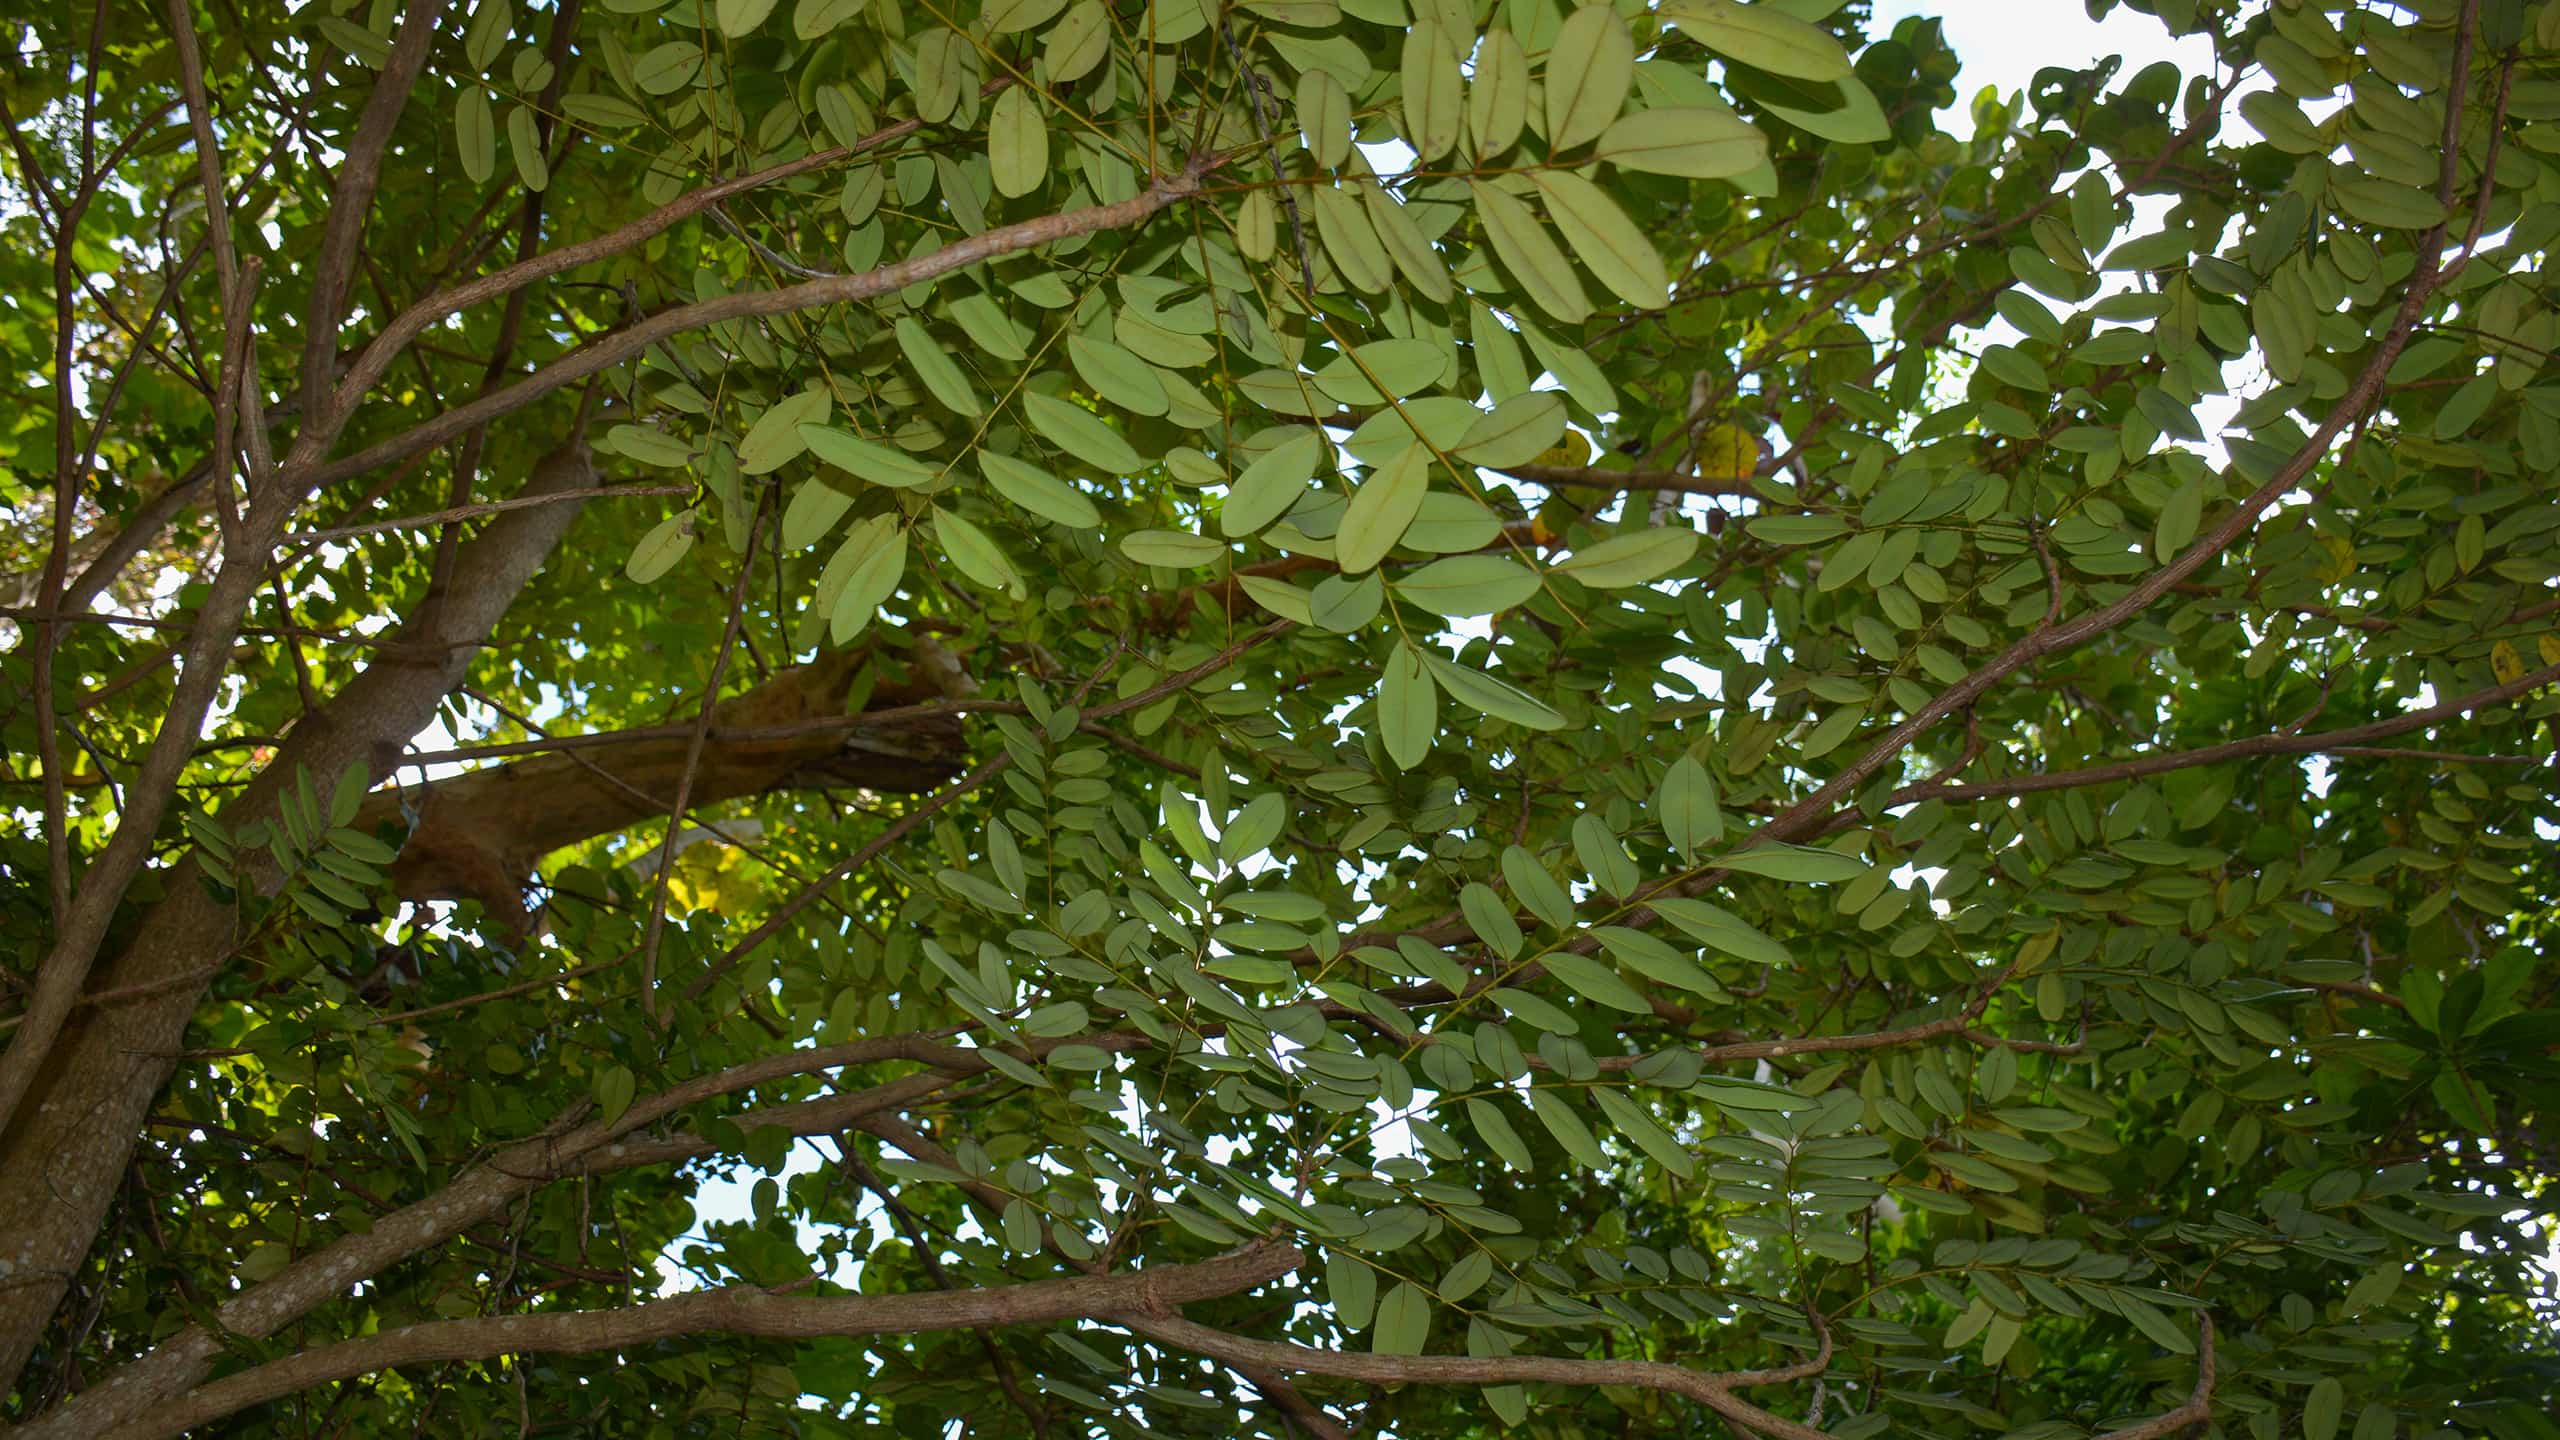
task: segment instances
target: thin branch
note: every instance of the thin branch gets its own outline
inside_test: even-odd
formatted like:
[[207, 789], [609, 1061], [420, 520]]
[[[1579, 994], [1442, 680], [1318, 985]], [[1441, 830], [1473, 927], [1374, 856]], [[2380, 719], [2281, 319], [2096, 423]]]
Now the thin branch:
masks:
[[2149, 1420], [2100, 1434], [2093, 1440], [2156, 1440], [2188, 1427], [2204, 1424], [2210, 1420], [2217, 1375], [2214, 1324], [2209, 1314], [2200, 1319], [2197, 1355], [2197, 1378], [2188, 1400], [2177, 1408]]

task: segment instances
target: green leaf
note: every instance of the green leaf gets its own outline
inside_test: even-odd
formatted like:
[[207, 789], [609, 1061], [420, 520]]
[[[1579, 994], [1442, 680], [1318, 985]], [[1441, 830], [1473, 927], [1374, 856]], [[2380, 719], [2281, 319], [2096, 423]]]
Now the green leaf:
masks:
[[1536, 391], [1506, 399], [1472, 425], [1454, 453], [1470, 463], [1496, 469], [1528, 464], [1562, 439], [1568, 422], [1563, 397], [1552, 391]]
[[1856, 879], [1868, 872], [1867, 864], [1838, 852], [1773, 843], [1727, 854], [1709, 862], [1711, 867], [1798, 883], [1838, 883]]
[[592, 1080], [592, 1090], [597, 1105], [596, 1122], [608, 1127], [617, 1123], [627, 1111], [635, 1096], [637, 1085], [636, 1076], [627, 1066], [613, 1065], [598, 1071]]
[[1737, 62], [1776, 75], [1824, 83], [1848, 80], [1852, 75], [1849, 58], [1840, 43], [1820, 28], [1787, 14], [1774, 4], [1745, 4], [1732, 0], [1668, 0], [1660, 7], [1663, 18], [1687, 31], [1713, 50]]
[[1458, 62], [1441, 27], [1434, 19], [1417, 19], [1407, 31], [1402, 51], [1402, 98], [1405, 114], [1406, 138], [1423, 162], [1437, 161], [1457, 145], [1463, 118], [1463, 88]]
[[1533, 730], [1554, 730], [1564, 726], [1564, 716], [1542, 702], [1506, 682], [1469, 667], [1448, 660], [1427, 649], [1424, 656], [1441, 688], [1461, 703], [1484, 714], [1516, 723]]
[[1079, 530], [1097, 529], [1101, 522], [1100, 514], [1089, 497], [1038, 467], [1017, 459], [982, 451], [977, 456], [979, 468], [993, 490], [1008, 501], [1044, 519]]
[[831, 399], [825, 388], [813, 386], [781, 399], [766, 409], [738, 444], [738, 460], [741, 473], [749, 476], [769, 473], [801, 455], [810, 446], [801, 429], [802, 425], [823, 426], [831, 411]]
[[1570, 931], [1576, 923], [1572, 904], [1566, 893], [1531, 852], [1514, 843], [1504, 850], [1500, 863], [1505, 881], [1514, 896], [1534, 914], [1559, 932]]
[[1577, 994], [1596, 1003], [1632, 1014], [1651, 1015], [1651, 1007], [1644, 997], [1607, 965], [1588, 957], [1559, 952], [1547, 955], [1542, 963], [1548, 971]]
[[2335, 1440], [2343, 1415], [2345, 1399], [2343, 1384], [2335, 1376], [2323, 1376], [2312, 1384], [2302, 1402], [2301, 1425], [2303, 1440]]
[[1740, 175], [1768, 162], [1767, 138], [1731, 111], [1702, 106], [1638, 111], [1621, 117], [1600, 136], [1594, 156], [1630, 170], [1717, 181]]
[[1303, 200], [1314, 216], [1319, 237], [1343, 279], [1359, 291], [1382, 294], [1394, 280], [1390, 259], [1359, 201], [1345, 189], [1331, 185], [1315, 185], [1306, 192]]
[[1744, 960], [1779, 966], [1789, 965], [1793, 959], [1783, 947], [1738, 917], [1714, 905], [1693, 899], [1656, 895], [1647, 901], [1648, 906], [1694, 939]]
[[1325, 444], [1320, 431], [1296, 428], [1277, 444], [1250, 463], [1237, 478], [1219, 512], [1219, 532], [1233, 539], [1257, 533], [1304, 497]]
[[987, 588], [1001, 590], [1017, 600], [1025, 597], [1026, 585], [995, 541], [978, 526], [949, 511], [934, 506], [931, 513], [936, 536], [953, 564], [972, 580]]
[[1169, 398], [1156, 369], [1125, 348], [1114, 343], [1071, 334], [1065, 345], [1073, 368], [1104, 400], [1135, 414], [1154, 417], [1168, 412]]
[[1569, 171], [1541, 170], [1531, 177], [1546, 201], [1550, 216], [1575, 253], [1608, 290], [1640, 309], [1660, 309], [1667, 301], [1671, 282], [1653, 243], [1597, 185]]
[[1369, 1328], [1377, 1309], [1377, 1271], [1354, 1254], [1328, 1246], [1326, 1252], [1324, 1270], [1327, 1294], [1335, 1321], [1346, 1330], [1355, 1332]]
[[1357, 486], [1343, 515], [1335, 543], [1336, 559], [1344, 575], [1355, 575], [1374, 568], [1396, 544], [1417, 513], [1428, 487], [1428, 474], [1434, 458], [1427, 447], [1417, 442], [1406, 447], [1385, 464], [1375, 468]]
[[1698, 847], [1722, 837], [1724, 824], [1713, 779], [1701, 764], [1685, 754], [1669, 767], [1654, 794], [1653, 809], [1670, 843], [1684, 858], [1693, 856]]
[[1559, 320], [1575, 325], [1588, 318], [1592, 308], [1570, 264], [1524, 203], [1484, 182], [1469, 180], [1469, 190], [1497, 256], [1542, 310]]
[[[1598, 3], [1577, 7], [1558, 29], [1544, 67], [1547, 138], [1551, 153], [1562, 154], [1602, 134], [1619, 115], [1633, 80], [1635, 52], [1634, 38], [1612, 4]], [[1541, 180], [1556, 172], [1541, 171]]]
[[1492, 160], [1511, 148], [1525, 126], [1530, 85], [1528, 61], [1520, 42], [1507, 27], [1496, 26], [1486, 32], [1477, 51], [1468, 91], [1468, 124], [1480, 159]]
[[1123, 537], [1120, 543], [1123, 552], [1138, 563], [1173, 568], [1188, 568], [1213, 563], [1229, 554], [1227, 545], [1219, 541], [1187, 532], [1163, 530], [1141, 530]]
[[1124, 438], [1094, 414], [1057, 397], [1030, 390], [1020, 397], [1026, 417], [1034, 429], [1066, 451], [1114, 478], [1131, 476], [1141, 468], [1141, 459]]
[[749, 35], [767, 18], [775, 7], [777, 0], [716, 0], [715, 15], [719, 30], [726, 37], [737, 38]]
[[904, 489], [931, 483], [939, 475], [936, 469], [889, 448], [855, 436], [848, 432], [819, 424], [808, 424], [797, 428], [801, 442], [818, 460], [863, 480], [888, 487]]
[[1454, 617], [1493, 613], [1517, 606], [1536, 594], [1541, 584], [1538, 575], [1505, 555], [1459, 555], [1435, 561], [1390, 584], [1392, 591], [1399, 599], [1440, 615]]
[[813, 478], [800, 484], [785, 508], [780, 527], [780, 542], [785, 549], [795, 551], [807, 548], [832, 531], [854, 505], [853, 498], [821, 480]]
[[1497, 1157], [1517, 1171], [1527, 1173], [1533, 1169], [1533, 1155], [1503, 1112], [1489, 1101], [1470, 1097], [1465, 1101], [1465, 1109], [1475, 1130]]
[[1421, 1355], [1427, 1345], [1430, 1328], [1430, 1303], [1420, 1288], [1409, 1281], [1397, 1283], [1378, 1304], [1371, 1351], [1383, 1355]]
[[1576, 1163], [1591, 1171], [1607, 1168], [1607, 1158], [1588, 1126], [1566, 1101], [1552, 1087], [1538, 1086], [1528, 1090], [1532, 1111], [1549, 1133]]
[[475, 184], [486, 184], [495, 173], [496, 145], [493, 113], [488, 94], [477, 85], [465, 84], [457, 96], [454, 116], [458, 155], [465, 175]]
[[1515, 920], [1496, 892], [1482, 882], [1471, 881], [1460, 891], [1461, 910], [1475, 934], [1500, 957], [1507, 959], [1515, 958], [1525, 939]]
[[1694, 1157], [1661, 1124], [1625, 1095], [1609, 1088], [1595, 1088], [1588, 1092], [1614, 1128], [1666, 1169], [1683, 1179], [1693, 1178], [1695, 1169]]
[[1325, 70], [1311, 69], [1302, 74], [1296, 94], [1296, 110], [1305, 146], [1318, 165], [1328, 169], [1338, 168], [1350, 153], [1352, 138], [1350, 98], [1338, 80]]
[[[896, 340], [912, 371], [939, 403], [960, 416], [973, 417], [984, 414], [985, 403], [976, 393], [956, 360], [911, 317], [901, 317], [893, 327]], [[1021, 92], [1007, 91], [1010, 96]]]
[[1400, 643], [1387, 655], [1378, 702], [1380, 739], [1391, 760], [1402, 770], [1416, 767], [1427, 758], [1437, 731], [1436, 691], [1422, 657], [1409, 643]]
[[1569, 558], [1553, 567], [1554, 573], [1571, 577], [1598, 588], [1618, 588], [1658, 579], [1687, 563], [1695, 554], [1700, 540], [1696, 532], [1682, 525], [1663, 525], [1614, 536], [1575, 550]]
[[686, 510], [669, 515], [644, 535], [626, 558], [625, 575], [635, 583], [648, 584], [662, 576], [680, 560], [693, 545], [696, 511]]
[[1049, 161], [1048, 135], [1040, 104], [1029, 89], [1017, 86], [998, 94], [989, 112], [987, 138], [990, 169], [996, 192], [1011, 199], [1037, 191], [1046, 177]]

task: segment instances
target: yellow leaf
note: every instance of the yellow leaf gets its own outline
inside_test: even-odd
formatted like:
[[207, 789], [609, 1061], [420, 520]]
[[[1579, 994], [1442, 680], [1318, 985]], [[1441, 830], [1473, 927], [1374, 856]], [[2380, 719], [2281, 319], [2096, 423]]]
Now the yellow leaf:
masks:
[[1767, 454], [1767, 444], [1759, 437], [1735, 425], [1721, 424], [1708, 428], [1701, 437], [1696, 456], [1696, 473], [1701, 477], [1715, 479], [1743, 479], [1753, 474]]
[[2490, 658], [2493, 673], [2501, 683], [2513, 683], [2526, 673], [2526, 667], [2520, 654], [2510, 641], [2501, 640], [2493, 647]]
[[2560, 665], [2560, 634], [2546, 633], [2537, 638], [2537, 651], [2547, 665]]

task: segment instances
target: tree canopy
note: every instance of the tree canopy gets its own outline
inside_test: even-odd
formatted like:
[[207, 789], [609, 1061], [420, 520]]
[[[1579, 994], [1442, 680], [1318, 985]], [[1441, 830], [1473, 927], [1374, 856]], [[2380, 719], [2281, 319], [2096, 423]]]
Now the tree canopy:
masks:
[[2560, 310], [2544, 278], [2560, 212], [2560, 2], [2125, 0], [2202, 64], [2045, 68], [2024, 91], [1967, 93], [1937, 20], [1875, 21], [1863, 0], [1495, 0], [104, 0], [9, 6], [0, 345], [23, 396], [0, 438], [7, 799], [0, 820], [0, 1428], [12, 1436], [1670, 1436], [2559, 1440], [2560, 944]]

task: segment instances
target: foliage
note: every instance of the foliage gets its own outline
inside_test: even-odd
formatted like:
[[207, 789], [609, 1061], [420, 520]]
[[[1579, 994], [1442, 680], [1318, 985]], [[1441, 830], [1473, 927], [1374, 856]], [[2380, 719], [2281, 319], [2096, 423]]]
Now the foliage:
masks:
[[9, 814], [0, 817], [0, 1360], [16, 1434], [1134, 1434], [1496, 1434], [2497, 1436], [2554, 1436], [2553, 1175], [2560, 408], [2546, 252], [2560, 229], [2560, 3], [2134, 0], [2214, 66], [2044, 70], [2025, 94], [1958, 97], [1940, 27], [1830, 0], [554, 0], [191, 7], [16, 7], [0, 345], [27, 396], [5, 434]]

